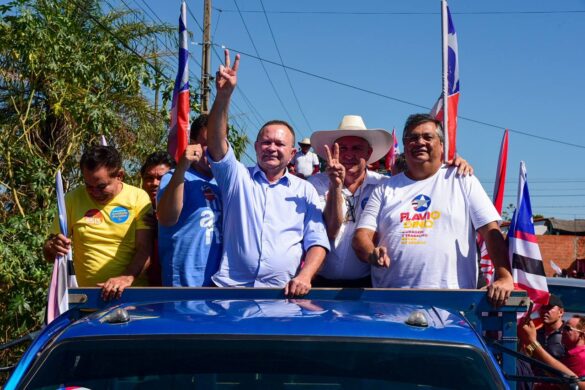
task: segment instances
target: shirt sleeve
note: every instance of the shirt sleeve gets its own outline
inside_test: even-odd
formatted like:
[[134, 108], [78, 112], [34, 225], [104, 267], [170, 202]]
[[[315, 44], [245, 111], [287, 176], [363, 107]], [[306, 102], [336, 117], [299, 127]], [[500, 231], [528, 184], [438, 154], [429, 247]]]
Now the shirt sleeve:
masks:
[[157, 192], [156, 198], [157, 204], [159, 203], [166, 188], [170, 182], [175, 171], [176, 170], [171, 170], [163, 175], [160, 182], [159, 189]]
[[328, 251], [330, 250], [330, 246], [325, 227], [322, 210], [317, 192], [313, 186], [308, 184], [307, 187], [307, 212], [304, 219], [303, 248], [306, 252], [313, 246], [320, 246], [324, 248]]
[[380, 211], [381, 211], [383, 203], [386, 185], [378, 185], [374, 190], [371, 195], [364, 210], [363, 211], [358, 222], [357, 229], [361, 228], [365, 228], [370, 230], [377, 231], [379, 220]]
[[[326, 185], [320, 174], [316, 174], [309, 177], [307, 180], [311, 185], [313, 185], [317, 192], [320, 204], [320, 208], [324, 211], [328, 189], [328, 185]], [[327, 182], [328, 184], [328, 177]]]
[[481, 227], [493, 221], [501, 222], [501, 218], [479, 181], [475, 176], [467, 176], [460, 179], [464, 180], [467, 188], [467, 194], [469, 203], [471, 219], [475, 230], [477, 230]]
[[152, 223], [148, 220], [147, 215], [152, 213], [152, 204], [148, 195], [144, 190], [138, 188], [138, 191], [135, 208], [137, 217], [136, 218], [137, 225], [136, 226], [136, 230], [148, 230], [153, 229]]
[[224, 201], [230, 198], [239, 185], [239, 183], [245, 175], [248, 175], [248, 171], [246, 167], [236, 159], [235, 155], [231, 146], [228, 143], [228, 150], [225, 156], [217, 162], [212, 159], [207, 151], [207, 155], [208, 161], [215, 179], [222, 194], [222, 198]]

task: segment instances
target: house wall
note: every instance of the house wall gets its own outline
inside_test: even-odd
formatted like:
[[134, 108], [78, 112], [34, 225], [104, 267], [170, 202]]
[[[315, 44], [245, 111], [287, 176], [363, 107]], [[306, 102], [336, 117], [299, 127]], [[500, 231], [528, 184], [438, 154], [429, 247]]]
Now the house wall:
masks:
[[585, 259], [585, 236], [560, 235], [538, 235], [537, 238], [543, 260], [546, 276], [553, 276], [554, 272], [550, 265], [550, 260], [553, 260], [557, 265], [563, 269], [567, 269], [572, 270], [576, 259]]

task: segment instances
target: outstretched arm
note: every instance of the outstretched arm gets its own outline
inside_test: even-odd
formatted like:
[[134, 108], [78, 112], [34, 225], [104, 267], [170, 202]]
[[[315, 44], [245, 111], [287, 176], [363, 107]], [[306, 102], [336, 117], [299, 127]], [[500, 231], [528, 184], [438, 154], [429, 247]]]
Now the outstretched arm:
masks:
[[211, 157], [215, 161], [220, 161], [226, 154], [228, 150], [228, 146], [226, 142], [227, 134], [229, 104], [231, 99], [231, 96], [237, 84], [237, 72], [239, 65], [240, 56], [237, 54], [232, 68], [231, 64], [229, 52], [226, 48], [225, 53], [225, 66], [221, 64], [216, 75], [216, 97], [210, 112], [208, 122], [208, 151]]

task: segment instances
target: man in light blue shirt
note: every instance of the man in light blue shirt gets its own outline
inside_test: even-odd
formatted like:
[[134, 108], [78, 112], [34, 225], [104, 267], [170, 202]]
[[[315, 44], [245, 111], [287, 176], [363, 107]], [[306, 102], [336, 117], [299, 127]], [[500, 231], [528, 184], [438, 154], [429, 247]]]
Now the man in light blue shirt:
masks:
[[216, 76], [217, 95], [209, 116], [208, 129], [208, 152], [210, 165], [222, 194], [223, 205], [224, 249], [219, 271], [212, 278], [213, 282], [220, 287], [283, 287], [286, 295], [304, 295], [310, 290], [312, 279], [322, 265], [329, 246], [317, 192], [311, 184], [289, 173], [286, 168], [295, 153], [293, 129], [285, 121], [270, 121], [260, 129], [255, 144], [258, 164], [254, 167], [247, 168], [237, 161], [232, 149], [227, 141], [227, 118], [230, 99], [236, 85], [239, 56], [235, 59], [234, 66], [230, 67], [229, 53], [226, 49], [226, 66], [221, 66]]

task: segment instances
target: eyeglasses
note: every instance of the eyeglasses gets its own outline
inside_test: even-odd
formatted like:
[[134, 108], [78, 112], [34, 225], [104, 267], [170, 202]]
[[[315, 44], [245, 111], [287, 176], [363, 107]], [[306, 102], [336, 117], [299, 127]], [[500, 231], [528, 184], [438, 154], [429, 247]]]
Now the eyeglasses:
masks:
[[562, 331], [567, 331], [565, 332], [574, 331], [580, 333], [585, 333], [585, 331], [572, 327], [569, 325], [565, 325], [562, 327]]
[[429, 133], [425, 133], [421, 134], [411, 134], [407, 136], [403, 137], [403, 142], [406, 143], [414, 143], [418, 141], [421, 137], [425, 142], [431, 142], [438, 138], [436, 135]]
[[349, 197], [345, 197], [345, 201], [347, 209], [346, 211], [345, 220], [347, 222], [355, 222], [355, 198], [356, 197], [353, 196]]

